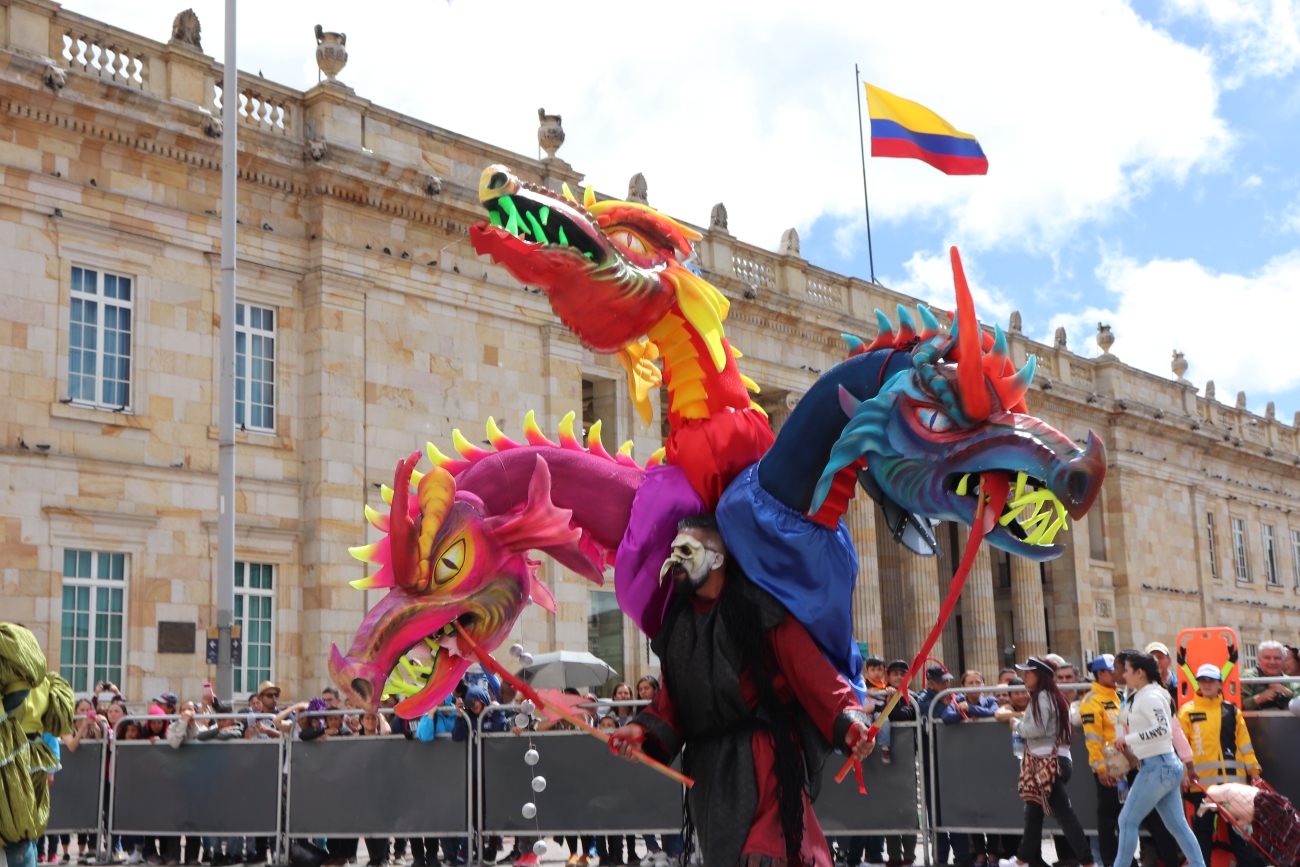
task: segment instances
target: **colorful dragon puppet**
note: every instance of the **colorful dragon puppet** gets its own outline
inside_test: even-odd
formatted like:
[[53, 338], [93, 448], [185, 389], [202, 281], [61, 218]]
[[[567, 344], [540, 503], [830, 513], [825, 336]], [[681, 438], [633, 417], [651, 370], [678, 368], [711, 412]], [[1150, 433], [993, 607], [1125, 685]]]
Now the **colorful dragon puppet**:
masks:
[[740, 373], [722, 327], [730, 305], [719, 291], [687, 267], [698, 233], [642, 204], [559, 194], [519, 181], [506, 167], [493, 166], [483, 172], [479, 193], [490, 220], [471, 229], [471, 242], [526, 284], [545, 291], [562, 322], [594, 351], [617, 353], [628, 374], [633, 400], [645, 421], [650, 419], [649, 391], [662, 383], [671, 395], [667, 447], [642, 468], [630, 458], [630, 443], [611, 457], [593, 427], [585, 450], [574, 433], [572, 413], [561, 424], [559, 444], [546, 439], [528, 414], [523, 445], [510, 440], [488, 419], [489, 450], [473, 446], [455, 430], [456, 461], [428, 447], [435, 469], [421, 476], [414, 469], [419, 453], [398, 466], [387, 518], [367, 509], [367, 518], [388, 537], [353, 554], [383, 568], [355, 586], [392, 588], [366, 617], [347, 656], [333, 650], [330, 669], [336, 683], [362, 705], [374, 707], [386, 691], [406, 694], [397, 711], [410, 718], [440, 703], [470, 664], [453, 637], [455, 620], [486, 650], [500, 645], [529, 598], [554, 612], [554, 602], [526, 552], [534, 547], [599, 584], [605, 567], [614, 565], [619, 606], [653, 637], [669, 604], [670, 586], [658, 574], [680, 518], [714, 510], [727, 546], [749, 577], [786, 605], [848, 681], [861, 688], [861, 664], [850, 615], [858, 560], [842, 517], [859, 484], [880, 504], [893, 537], [919, 554], [936, 553], [931, 524], [944, 519], [973, 523], [982, 497], [997, 512], [988, 542], [1018, 555], [1045, 561], [1064, 552], [1053, 540], [1069, 519], [1082, 518], [1098, 494], [1105, 472], [1104, 446], [1091, 432], [1084, 448], [1027, 412], [1023, 399], [1036, 370], [1033, 356], [1018, 372], [1010, 363], [1005, 335], [980, 328], [955, 248], [953, 261], [958, 303], [950, 333], [925, 306], [916, 307], [921, 326], [901, 304], [897, 328], [877, 310], [881, 332], [870, 345], [849, 335], [850, 357], [823, 374], [800, 401], [774, 440], [765, 416], [747, 394], [758, 387]]

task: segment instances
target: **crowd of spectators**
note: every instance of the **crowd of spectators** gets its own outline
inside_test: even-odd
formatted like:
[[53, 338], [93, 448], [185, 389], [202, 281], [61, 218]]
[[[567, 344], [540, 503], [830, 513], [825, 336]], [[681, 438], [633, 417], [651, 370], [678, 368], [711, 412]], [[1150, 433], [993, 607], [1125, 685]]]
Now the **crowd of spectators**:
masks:
[[[1185, 776], [1182, 795], [1195, 805], [1200, 796], [1188, 783], [1197, 773], [1205, 784], [1258, 778], [1259, 770], [1241, 715], [1231, 718], [1221, 695], [1221, 677], [1202, 666], [1195, 698], [1167, 729], [1172, 751], [1136, 761], [1125, 740], [1125, 724], [1132, 714], [1145, 722], [1177, 708], [1177, 683], [1171, 655], [1166, 645], [1154, 641], [1143, 649], [1098, 656], [1089, 663], [1086, 680], [1075, 665], [1054, 654], [997, 673], [998, 690], [987, 691], [980, 671], [965, 671], [958, 680], [939, 663], [926, 666], [924, 688], [914, 693], [904, 685], [908, 662], [866, 658], [867, 711], [879, 725], [878, 743], [881, 764], [892, 765], [893, 724], [929, 717], [946, 726], [988, 719], [1011, 726], [1010, 750], [1023, 767], [1032, 765], [1051, 779], [1025, 804], [1026, 834], [936, 834], [935, 863], [972, 867], [1045, 867], [1037, 842], [1046, 806], [1068, 832], [1054, 837], [1058, 867], [1127, 866], [1124, 850], [1135, 838], [1138, 822], [1150, 833], [1151, 862], [1164, 867], [1210, 863], [1212, 827], [1200, 818], [1192, 827], [1165, 824], [1177, 792], [1152, 783], [1156, 773], [1139, 776], [1151, 757]], [[573, 728], [570, 722], [537, 714], [521, 729], [512, 709], [513, 689], [478, 671], [466, 678], [440, 707], [415, 720], [359, 709], [329, 685], [311, 700], [282, 705], [280, 688], [266, 680], [237, 708], [220, 701], [206, 683], [198, 701], [181, 701], [169, 691], [155, 696], [144, 713], [132, 715], [115, 684], [99, 683], [91, 697], [77, 702], [75, 729], [61, 741], [64, 751], [75, 752], [85, 741], [106, 741], [110, 763], [117, 740], [147, 741], [180, 749], [192, 742], [280, 738], [304, 741], [394, 735], [429, 743], [440, 737], [463, 742], [472, 731], [524, 733]], [[160, 865], [266, 863], [274, 844], [270, 838], [174, 836], [96, 836], [49, 835], [38, 842], [38, 862], [92, 864], [105, 847], [114, 861]], [[680, 835], [581, 835], [556, 839], [570, 867], [647, 864], [664, 867], [684, 849]], [[410, 859], [411, 867], [463, 867], [471, 852], [468, 838], [364, 838], [367, 867], [384, 867]], [[917, 835], [841, 837], [833, 840], [837, 866], [912, 867], [916, 856]], [[607, 701], [571, 688], [566, 692], [586, 701], [573, 712], [591, 725], [610, 730], [626, 723], [635, 711], [632, 701], [652, 701], [660, 684], [647, 675], [634, 686], [618, 683]], [[1097, 795], [1096, 836], [1085, 842], [1063, 786], [1073, 773], [1069, 745], [1075, 728], [1082, 728]], [[1300, 650], [1267, 640], [1258, 645], [1256, 666], [1242, 672], [1244, 678], [1300, 678]], [[1242, 685], [1242, 707], [1247, 710], [1290, 709], [1300, 712], [1300, 684], [1282, 682]], [[517, 836], [508, 852], [503, 839], [486, 837], [479, 846], [484, 862], [533, 867], [535, 838]], [[299, 841], [315, 850], [320, 867], [358, 864], [361, 840], [354, 837]], [[1248, 846], [1233, 846], [1240, 867], [1257, 867]], [[1130, 791], [1142, 800], [1141, 808], [1123, 809]], [[885, 719], [880, 714], [897, 693], [904, 693]], [[111, 774], [105, 774], [105, 803], [109, 802]], [[923, 808], [936, 815], [935, 793]]]
[[[1057, 867], [1127, 867], [1135, 853], [1139, 825], [1149, 833], [1143, 863], [1163, 867], [1209, 864], [1215, 847], [1213, 813], [1200, 815], [1189, 825], [1182, 805], [1184, 799], [1194, 808], [1202, 798], [1197, 784], [1256, 781], [1260, 772], [1243, 718], [1222, 696], [1223, 672], [1209, 665], [1197, 671], [1194, 698], [1179, 708], [1176, 661], [1167, 646], [1159, 641], [1115, 655], [1102, 654], [1089, 662], [1086, 678], [1078, 667], [1054, 653], [999, 672], [996, 683], [1009, 689], [981, 693], [985, 680], [979, 671], [965, 671], [958, 680], [940, 664], [927, 665], [923, 689], [907, 693], [885, 720], [877, 717], [902, 685], [908, 663], [871, 657], [864, 661], [868, 711], [880, 726], [881, 763], [892, 764], [890, 724], [927, 716], [946, 726], [991, 719], [1010, 726], [1009, 751], [1021, 765], [1025, 834], [936, 834], [933, 863], [966, 867], [1045, 867], [1040, 844], [1044, 812], [1050, 810], [1067, 833], [1054, 836]], [[1243, 710], [1289, 709], [1300, 714], [1300, 649], [1268, 640], [1257, 646], [1256, 666], [1241, 671], [1241, 678], [1297, 678], [1297, 683], [1242, 684]], [[841, 837], [834, 840], [836, 867], [883, 864], [889, 867], [912, 867], [916, 856], [916, 836]], [[1081, 729], [1097, 794], [1097, 816], [1075, 817], [1064, 786], [1075, 775], [1070, 748], [1076, 729]], [[1230, 842], [1239, 867], [1259, 867], [1253, 848], [1234, 833]], [[928, 788], [925, 809], [934, 820], [936, 794]], [[928, 779], [930, 750], [923, 751], [921, 771]], [[1084, 839], [1081, 825], [1098, 828], [1098, 835]], [[1039, 770], [1037, 790], [1033, 785], [1026, 769]]]

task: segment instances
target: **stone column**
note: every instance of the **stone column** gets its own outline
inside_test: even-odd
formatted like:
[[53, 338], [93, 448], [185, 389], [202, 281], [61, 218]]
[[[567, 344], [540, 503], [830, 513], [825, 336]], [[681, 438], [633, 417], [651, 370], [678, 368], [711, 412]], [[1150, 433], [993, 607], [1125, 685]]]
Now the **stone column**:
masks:
[[[1001, 666], [1001, 656], [998, 649], [993, 577], [989, 546], [985, 543], [980, 546], [963, 590], [961, 602], [964, 647], [967, 666], [983, 673], [986, 683], [993, 683]], [[958, 533], [960, 549], [955, 555], [959, 561], [969, 540], [969, 528], [959, 524]]]
[[882, 655], [887, 661], [906, 658], [909, 662], [908, 640], [904, 624], [905, 598], [901, 560], [903, 549], [888, 532], [883, 514], [878, 505], [873, 502], [871, 506], [874, 526], [879, 529], [876, 535], [877, 562], [881, 603]]
[[315, 689], [328, 678], [326, 664], [332, 642], [347, 649], [363, 615], [366, 594], [356, 592], [348, 583], [367, 574], [367, 568], [349, 556], [347, 548], [365, 542], [365, 526], [358, 518], [363, 512], [364, 467], [358, 457], [364, 454], [366, 304], [366, 283], [314, 268], [302, 280], [302, 343], [300, 398], [302, 408], [301, 459], [303, 501], [301, 677]]
[[1042, 655], [1048, 652], [1044, 603], [1039, 564], [1026, 558], [1011, 555], [1011, 588], [1014, 622], [1014, 639], [1016, 660], [1021, 663], [1030, 656]]
[[[937, 620], [941, 602], [938, 581], [938, 557], [923, 557], [913, 553], [901, 545], [898, 544], [905, 604], [903, 621], [907, 645], [905, 656], [909, 660], [916, 655]], [[932, 649], [929, 655], [943, 661], [943, 646], [940, 640]]]
[[884, 657], [881, 598], [880, 571], [877, 555], [875, 504], [864, 493], [860, 492], [850, 503], [845, 520], [852, 536], [859, 563], [857, 581], [852, 603], [854, 633], [858, 640], [867, 642], [870, 654]]

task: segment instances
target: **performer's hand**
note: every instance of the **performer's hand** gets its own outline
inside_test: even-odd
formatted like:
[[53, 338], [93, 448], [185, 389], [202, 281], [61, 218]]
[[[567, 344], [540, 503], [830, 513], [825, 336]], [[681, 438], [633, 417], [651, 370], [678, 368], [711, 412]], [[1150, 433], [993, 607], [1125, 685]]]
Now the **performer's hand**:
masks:
[[1122, 751], [1126, 745], [1126, 735], [1120, 735], [1114, 740], [1113, 744], [1115, 748]]
[[1115, 788], [1117, 784], [1116, 778], [1103, 771], [1096, 774], [1098, 781], [1102, 786], [1110, 788]]
[[866, 759], [875, 748], [875, 740], [868, 738], [869, 726], [859, 721], [853, 724], [849, 738], [852, 740], [852, 754], [854, 759], [859, 762]]
[[645, 739], [645, 729], [641, 724], [630, 723], [616, 729], [610, 733], [611, 739], [616, 739], [617, 755], [630, 760], [635, 747]]

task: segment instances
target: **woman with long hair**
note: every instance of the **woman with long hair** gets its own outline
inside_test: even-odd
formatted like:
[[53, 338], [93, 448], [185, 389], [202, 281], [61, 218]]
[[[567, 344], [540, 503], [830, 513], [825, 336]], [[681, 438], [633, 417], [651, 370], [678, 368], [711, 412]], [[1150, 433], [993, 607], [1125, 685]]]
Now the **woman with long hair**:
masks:
[[1018, 787], [1020, 796], [1025, 802], [1023, 834], [1015, 857], [999, 860], [1000, 867], [1020, 867], [1041, 862], [1042, 827], [1045, 814], [1053, 816], [1061, 826], [1071, 847], [1081, 858], [1081, 867], [1091, 867], [1093, 861], [1084, 831], [1072, 807], [1066, 787], [1072, 773], [1070, 746], [1074, 733], [1069, 721], [1069, 703], [1057, 685], [1054, 666], [1038, 657], [1031, 657], [1026, 664], [1016, 664], [1029, 690], [1029, 704], [1022, 717], [1010, 723], [1026, 742]]
[[1115, 746], [1132, 753], [1139, 761], [1139, 770], [1120, 813], [1118, 849], [1114, 867], [1130, 867], [1137, 850], [1139, 825], [1155, 808], [1187, 859], [1189, 867], [1205, 867], [1203, 856], [1183, 810], [1181, 790], [1185, 769], [1177, 754], [1174, 743], [1172, 704], [1169, 694], [1162, 685], [1158, 663], [1152, 655], [1133, 651], [1124, 655], [1125, 683], [1132, 692], [1129, 700], [1120, 708], [1117, 719], [1117, 731], [1122, 727], [1124, 731], [1115, 738]]

